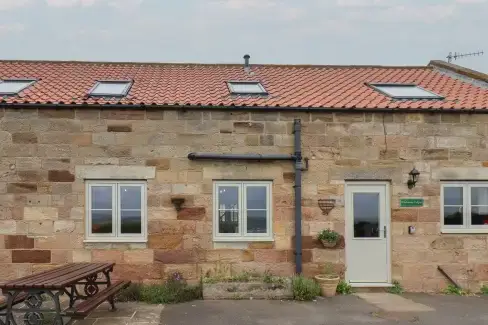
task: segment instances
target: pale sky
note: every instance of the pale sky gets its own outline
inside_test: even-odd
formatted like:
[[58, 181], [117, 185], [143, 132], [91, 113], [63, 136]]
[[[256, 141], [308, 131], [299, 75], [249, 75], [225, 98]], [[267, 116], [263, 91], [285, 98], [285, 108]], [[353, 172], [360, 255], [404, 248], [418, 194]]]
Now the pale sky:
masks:
[[453, 62], [488, 74], [488, 0], [0, 0], [0, 59], [25, 59], [166, 62], [241, 63], [244, 53], [251, 54], [251, 63], [306, 64], [342, 64], [425, 65], [432, 59], [445, 59], [449, 52], [469, 52], [483, 50], [487, 52], [484, 56], [471, 57]]

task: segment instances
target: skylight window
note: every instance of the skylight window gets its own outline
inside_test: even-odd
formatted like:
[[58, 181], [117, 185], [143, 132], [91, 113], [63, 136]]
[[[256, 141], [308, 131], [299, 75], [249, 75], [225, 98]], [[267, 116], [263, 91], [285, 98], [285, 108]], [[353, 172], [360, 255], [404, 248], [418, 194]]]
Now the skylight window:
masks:
[[414, 84], [370, 84], [374, 89], [386, 95], [395, 99], [413, 99], [411, 100], [420, 99], [443, 99], [444, 97], [434, 93], [426, 90]]
[[0, 80], [0, 95], [15, 95], [19, 93], [34, 83], [35, 83], [35, 80], [16, 79], [12, 79], [10, 80]]
[[92, 96], [121, 97], [123, 97], [127, 95], [132, 85], [132, 81], [98, 81], [95, 85], [91, 90], [89, 94]]
[[250, 82], [234, 81], [230, 81], [232, 82], [228, 82], [228, 86], [231, 93], [237, 95], [267, 95], [267, 92], [260, 82]]

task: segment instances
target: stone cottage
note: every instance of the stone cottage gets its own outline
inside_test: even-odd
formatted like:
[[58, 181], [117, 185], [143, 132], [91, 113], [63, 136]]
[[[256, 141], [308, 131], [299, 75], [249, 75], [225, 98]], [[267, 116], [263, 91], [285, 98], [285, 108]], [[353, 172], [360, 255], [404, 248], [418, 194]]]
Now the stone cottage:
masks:
[[[190, 280], [211, 272], [269, 271], [277, 275], [317, 274], [328, 261], [345, 271], [345, 279], [355, 286], [389, 286], [395, 279], [410, 291], [437, 291], [449, 283], [438, 267], [460, 284], [475, 289], [488, 279], [488, 114], [488, 75], [439, 61], [416, 67], [253, 65], [247, 56], [245, 64], [169, 64], [23, 61], [0, 61], [0, 281], [15, 278], [68, 262], [116, 261], [115, 273], [119, 277], [137, 281], [156, 281], [177, 270]], [[324, 249], [315, 238], [318, 232], [331, 227], [344, 236], [337, 248]]]

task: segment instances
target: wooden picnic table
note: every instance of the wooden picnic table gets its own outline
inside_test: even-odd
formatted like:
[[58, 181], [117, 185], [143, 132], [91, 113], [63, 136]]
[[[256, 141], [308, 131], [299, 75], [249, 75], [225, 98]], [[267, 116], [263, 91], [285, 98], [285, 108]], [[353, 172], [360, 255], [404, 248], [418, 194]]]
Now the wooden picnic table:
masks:
[[[52, 325], [65, 325], [63, 318], [79, 319], [85, 317], [94, 309], [104, 301], [108, 301], [115, 311], [114, 295], [123, 288], [129, 285], [130, 281], [120, 281], [113, 284], [109, 275], [113, 270], [115, 263], [71, 263], [63, 266], [28, 276], [7, 282], [0, 286], [7, 299], [6, 303], [0, 306], [0, 311], [5, 310], [0, 316], [0, 325], [17, 325], [14, 313], [24, 313], [23, 319], [25, 324], [32, 325], [39, 325], [46, 324], [44, 314], [50, 314], [54, 316], [52, 321]], [[62, 311], [60, 297], [65, 293], [69, 298], [69, 308]], [[54, 308], [42, 308], [47, 296], [54, 304]], [[24, 307], [18, 308], [14, 306], [24, 301]], [[100, 290], [99, 285], [105, 285], [106, 289]], [[85, 301], [75, 305], [79, 299]], [[83, 292], [78, 288], [83, 286]], [[1, 321], [4, 316], [5, 322]]]

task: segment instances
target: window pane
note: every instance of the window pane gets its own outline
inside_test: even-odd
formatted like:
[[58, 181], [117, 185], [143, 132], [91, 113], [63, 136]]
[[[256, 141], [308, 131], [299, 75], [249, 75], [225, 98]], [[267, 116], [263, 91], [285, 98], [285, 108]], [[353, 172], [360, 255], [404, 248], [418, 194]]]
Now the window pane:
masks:
[[219, 223], [218, 225], [219, 231], [217, 232], [222, 233], [239, 233], [239, 216], [238, 211], [218, 211], [218, 215]]
[[140, 210], [141, 208], [141, 187], [137, 186], [121, 186], [120, 189], [120, 196], [121, 194], [120, 201], [121, 209], [131, 209]]
[[488, 206], [483, 206], [485, 207], [473, 207], [471, 210], [471, 225], [488, 225]]
[[361, 238], [369, 238], [373, 237], [375, 238], [379, 237], [379, 193], [353, 193], [353, 206], [354, 228], [354, 237]]
[[218, 208], [223, 210], [226, 209], [237, 209], [239, 208], [238, 203], [238, 187], [224, 186], [219, 186], [218, 189], [219, 194], [218, 195]]
[[439, 98], [440, 96], [422, 89], [417, 86], [407, 85], [376, 85], [375, 87], [380, 90], [386, 93], [391, 97], [410, 98]]
[[461, 187], [444, 187], [444, 205], [463, 205], [463, 188]]
[[463, 225], [463, 210], [462, 206], [458, 206], [460, 207], [444, 207], [444, 224], [447, 225]]
[[29, 85], [32, 81], [7, 80], [6, 81], [0, 82], [0, 94], [15, 94], [19, 92]]
[[245, 83], [233, 82], [235, 83], [230, 83], [232, 93], [252, 94], [257, 94], [264, 93], [263, 88], [262, 89], [260, 83]]
[[103, 234], [112, 233], [113, 226], [112, 221], [112, 211], [110, 210], [93, 210], [91, 211], [92, 223], [92, 233], [95, 234]]
[[112, 209], [112, 187], [110, 186], [92, 186], [91, 191], [92, 209]]
[[267, 231], [267, 220], [266, 216], [267, 214], [266, 210], [262, 211], [255, 211], [257, 210], [249, 211], [248, 209], [247, 214], [247, 233], [266, 233]]
[[99, 82], [97, 86], [92, 90], [91, 95], [115, 95], [115, 96], [119, 95], [124, 95], [127, 88], [130, 84], [129, 82]]
[[266, 208], [266, 202], [267, 198], [266, 191], [266, 187], [262, 186], [248, 186], [246, 190], [247, 200], [247, 209], [261, 209], [265, 210]]
[[141, 211], [123, 211], [125, 210], [121, 211], [121, 233], [126, 234], [140, 234], [142, 229], [141, 215]]
[[488, 188], [486, 187], [472, 187], [471, 190], [471, 204], [474, 205], [488, 205]]

